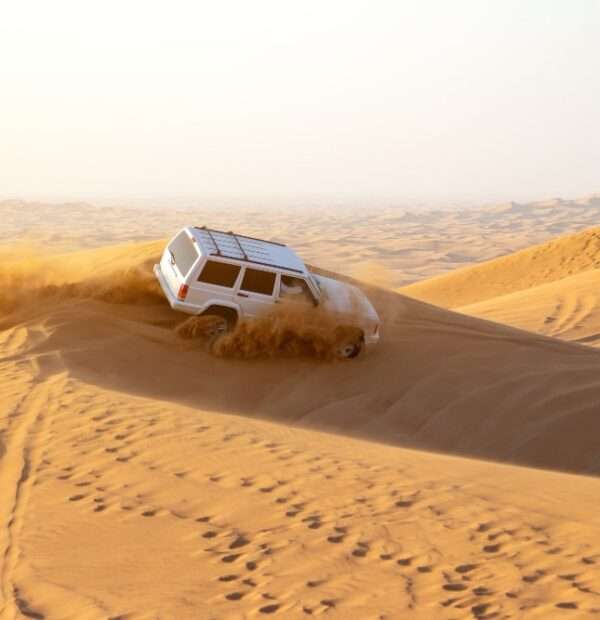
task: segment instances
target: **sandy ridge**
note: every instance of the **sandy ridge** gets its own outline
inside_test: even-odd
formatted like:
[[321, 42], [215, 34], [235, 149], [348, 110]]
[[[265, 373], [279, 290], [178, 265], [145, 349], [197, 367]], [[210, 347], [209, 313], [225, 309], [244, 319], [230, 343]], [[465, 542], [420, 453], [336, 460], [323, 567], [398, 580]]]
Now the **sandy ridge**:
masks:
[[475, 303], [557, 281], [563, 278], [600, 267], [600, 229], [594, 228], [537, 245], [518, 252], [476, 265], [463, 268], [450, 274], [439, 276], [401, 288], [402, 293], [445, 307], [453, 308], [471, 305]]

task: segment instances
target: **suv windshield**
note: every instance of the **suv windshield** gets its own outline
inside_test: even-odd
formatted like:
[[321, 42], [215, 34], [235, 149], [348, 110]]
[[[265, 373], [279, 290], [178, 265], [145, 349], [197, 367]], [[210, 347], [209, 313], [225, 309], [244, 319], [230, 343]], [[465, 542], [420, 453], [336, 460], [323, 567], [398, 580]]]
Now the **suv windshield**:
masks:
[[198, 257], [198, 253], [195, 245], [186, 233], [183, 231], [169, 244], [169, 249], [172, 263], [176, 265], [183, 276], [185, 277], [188, 273]]

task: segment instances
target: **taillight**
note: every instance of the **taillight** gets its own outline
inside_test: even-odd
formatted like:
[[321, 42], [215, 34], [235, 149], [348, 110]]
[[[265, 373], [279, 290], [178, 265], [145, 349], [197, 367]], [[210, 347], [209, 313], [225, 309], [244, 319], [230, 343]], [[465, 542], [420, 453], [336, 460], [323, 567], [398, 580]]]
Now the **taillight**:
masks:
[[186, 284], [182, 284], [179, 288], [179, 290], [177, 296], [179, 300], [183, 301], [186, 297], [188, 292], [189, 286]]

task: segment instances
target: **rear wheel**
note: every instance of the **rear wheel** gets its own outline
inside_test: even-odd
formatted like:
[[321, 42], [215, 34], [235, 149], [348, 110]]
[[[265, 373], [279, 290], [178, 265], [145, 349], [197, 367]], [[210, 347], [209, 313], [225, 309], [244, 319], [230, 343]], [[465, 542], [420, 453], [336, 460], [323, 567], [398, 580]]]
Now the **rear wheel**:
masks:
[[201, 339], [212, 341], [223, 335], [234, 328], [237, 321], [237, 315], [234, 311], [227, 308], [217, 307], [211, 307], [199, 315], [190, 317], [176, 328], [176, 331], [179, 336], [186, 339]]
[[205, 321], [205, 335], [211, 338], [217, 338], [234, 329], [237, 322], [237, 313], [231, 309], [223, 307], [210, 307], [200, 315]]

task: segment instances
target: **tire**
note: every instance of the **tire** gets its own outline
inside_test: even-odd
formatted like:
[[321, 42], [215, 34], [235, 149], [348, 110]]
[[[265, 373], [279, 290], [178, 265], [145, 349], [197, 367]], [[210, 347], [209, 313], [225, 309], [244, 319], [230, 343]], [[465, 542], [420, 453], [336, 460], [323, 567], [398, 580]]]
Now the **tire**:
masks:
[[217, 338], [234, 329], [237, 322], [237, 313], [232, 309], [224, 307], [215, 306], [211, 306], [199, 316], [206, 318], [206, 322], [205, 335], [211, 338]]
[[364, 345], [364, 337], [361, 330], [354, 328], [339, 328], [336, 331], [335, 356], [339, 359], [355, 359], [361, 352]]

